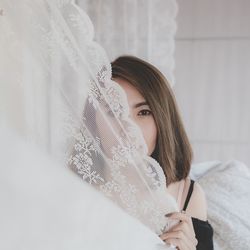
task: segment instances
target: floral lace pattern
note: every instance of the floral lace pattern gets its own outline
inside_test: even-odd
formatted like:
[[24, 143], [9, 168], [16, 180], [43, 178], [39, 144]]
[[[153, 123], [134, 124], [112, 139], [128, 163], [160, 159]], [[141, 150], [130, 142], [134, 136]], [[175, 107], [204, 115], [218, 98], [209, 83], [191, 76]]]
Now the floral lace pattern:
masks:
[[[48, 74], [40, 77], [51, 83], [49, 96], [44, 102], [46, 107], [50, 105], [53, 112], [47, 114], [47, 109], [43, 112], [52, 117], [50, 124], [46, 124], [47, 131], [42, 135], [49, 135], [48, 145], [52, 148], [62, 152], [67, 159], [66, 164], [76, 172], [82, 179], [104, 194], [126, 211], [137, 218], [155, 232], [159, 234], [168, 227], [168, 219], [163, 215], [177, 209], [177, 204], [169, 197], [163, 172], [159, 164], [147, 155], [147, 147], [140, 129], [129, 117], [129, 110], [126, 95], [119, 85], [111, 80], [111, 65], [103, 49], [93, 39], [93, 27], [87, 15], [70, 0], [38, 0], [34, 2], [23, 0], [22, 4], [17, 2], [17, 6], [10, 6], [17, 10], [22, 6], [30, 10], [22, 23], [31, 29], [20, 29], [15, 32], [21, 32], [20, 37], [32, 36], [31, 43], [26, 45], [39, 47], [35, 54], [30, 55], [47, 69]], [[50, 14], [43, 20], [50, 20], [44, 23], [35, 17], [36, 10]], [[53, 71], [49, 71], [49, 67], [53, 67]], [[35, 124], [38, 128], [41, 124]], [[41, 72], [34, 72], [35, 75]], [[42, 90], [38, 88], [38, 92]]]
[[[80, 12], [70, 14], [67, 22], [71, 21], [74, 29], [82, 29], [81, 35], [91, 37], [91, 39], [84, 38], [83, 41], [86, 42], [86, 50], [82, 52], [79, 65], [81, 68], [81, 63], [89, 65], [90, 85], [89, 85], [85, 104], [83, 107], [83, 114], [81, 134], [80, 138], [75, 137], [72, 133], [74, 140], [72, 151], [69, 157], [68, 163], [82, 178], [82, 179], [95, 187], [132, 215], [139, 219], [153, 230], [159, 233], [168, 226], [164, 215], [167, 211], [175, 209], [175, 205], [171, 199], [169, 200], [166, 188], [166, 184], [163, 172], [158, 163], [146, 155], [146, 145], [142, 135], [138, 128], [129, 118], [128, 106], [125, 94], [118, 84], [111, 80], [111, 68], [105, 53], [101, 47], [91, 40], [92, 35], [88, 28], [81, 26], [86, 26], [90, 23], [83, 18]], [[69, 56], [73, 62], [77, 56], [72, 53]], [[68, 46], [69, 38], [60, 39]], [[97, 119], [97, 116], [101, 117], [101, 121]], [[163, 203], [159, 200], [166, 200]], [[166, 207], [161, 206], [164, 203]]]

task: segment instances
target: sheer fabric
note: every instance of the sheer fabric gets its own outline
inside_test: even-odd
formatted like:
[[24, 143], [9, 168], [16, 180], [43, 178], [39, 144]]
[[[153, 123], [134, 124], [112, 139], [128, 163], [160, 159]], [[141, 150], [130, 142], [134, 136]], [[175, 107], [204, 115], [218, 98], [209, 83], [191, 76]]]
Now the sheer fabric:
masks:
[[96, 32], [95, 38], [104, 48], [112, 61], [122, 54], [132, 54], [149, 62], [159, 68], [162, 73], [166, 76], [172, 86], [175, 81], [173, 72], [175, 65], [175, 61], [174, 52], [175, 48], [176, 16], [178, 9], [177, 0], [105, 0], [106, 1], [98, 0], [77, 0], [76, 3], [88, 13], [94, 25]]
[[21, 137], [16, 134], [11, 130], [0, 126], [0, 148], [1, 156], [0, 179], [0, 195], [1, 199], [0, 214], [0, 249], [9, 250], [67, 250], [71, 249], [104, 250], [125, 250], [129, 249], [134, 250], [140, 249], [147, 250], [159, 250], [167, 249], [163, 241], [147, 227], [121, 209], [90, 186], [82, 181], [77, 175], [62, 166], [42, 152], [34, 144], [23, 141]]
[[167, 190], [166, 186], [165, 177], [161, 168], [155, 160], [147, 155], [147, 147], [140, 130], [130, 118], [126, 95], [119, 85], [111, 80], [111, 69], [109, 61], [104, 51], [99, 44], [93, 41], [94, 29], [87, 15], [70, 0], [39, 0], [35, 1], [27, 0], [19, 1], [1, 0], [4, 12], [1, 17], [0, 28], [6, 36], [1, 36], [1, 44], [0, 49], [2, 70], [0, 78], [1, 82], [0, 105], [2, 109], [2, 121], [10, 126], [27, 140], [31, 141], [48, 153], [60, 164], [68, 167], [80, 176], [84, 182], [89, 184], [102, 193], [131, 215], [138, 219], [155, 233], [159, 234], [169, 229], [175, 222], [167, 219], [164, 214], [177, 210], [177, 204]]

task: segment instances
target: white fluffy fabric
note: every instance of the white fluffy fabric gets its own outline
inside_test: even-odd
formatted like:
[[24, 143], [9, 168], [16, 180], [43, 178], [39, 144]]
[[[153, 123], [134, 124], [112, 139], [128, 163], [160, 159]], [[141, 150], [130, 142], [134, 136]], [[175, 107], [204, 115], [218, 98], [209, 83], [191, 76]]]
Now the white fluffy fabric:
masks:
[[138, 221], [127, 214], [120, 209], [98, 192], [93, 189], [89, 186], [84, 184], [82, 180], [71, 171], [58, 165], [38, 150], [23, 142], [7, 130], [3, 130], [0, 126], [0, 147], [1, 157], [0, 180], [0, 195], [1, 199], [0, 214], [0, 249], [9, 250], [89, 250], [134, 250], [143, 249], [147, 250], [168, 249], [163, 241], [155, 234]]
[[191, 176], [198, 181], [205, 191], [208, 204], [208, 219], [213, 227], [214, 231], [214, 242], [215, 250], [233, 250], [237, 249], [242, 250], [250, 250], [250, 173], [250, 169], [242, 163], [238, 161], [233, 160], [223, 163], [217, 161], [197, 164], [192, 167]]

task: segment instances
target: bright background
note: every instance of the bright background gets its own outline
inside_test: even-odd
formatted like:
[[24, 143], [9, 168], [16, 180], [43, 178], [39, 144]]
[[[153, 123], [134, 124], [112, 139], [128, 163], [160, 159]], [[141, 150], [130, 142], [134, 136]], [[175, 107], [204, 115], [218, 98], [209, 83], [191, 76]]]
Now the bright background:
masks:
[[176, 47], [175, 54], [176, 69], [175, 71], [176, 83], [174, 89], [182, 112], [186, 127], [194, 149], [196, 162], [212, 160], [220, 160], [225, 161], [231, 159], [238, 159], [250, 165], [250, 44], [250, 0], [178, 0], [179, 11], [177, 17], [178, 28], [175, 43]]
[[244, 0], [104, 0], [76, 0], [79, 5], [86, 10], [94, 24], [96, 32], [96, 39], [106, 50], [111, 60], [122, 54], [133, 54], [148, 60], [159, 68], [168, 78], [171, 82], [175, 82], [174, 88], [188, 134], [194, 149], [194, 162], [217, 160], [226, 161], [232, 159], [236, 159], [244, 162], [250, 166], [250, 37], [250, 0]]

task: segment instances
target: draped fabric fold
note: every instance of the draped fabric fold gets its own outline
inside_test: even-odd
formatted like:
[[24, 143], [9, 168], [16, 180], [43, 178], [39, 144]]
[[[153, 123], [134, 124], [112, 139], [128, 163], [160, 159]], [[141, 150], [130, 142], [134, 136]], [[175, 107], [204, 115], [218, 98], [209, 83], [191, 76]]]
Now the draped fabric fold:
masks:
[[84, 183], [87, 183], [102, 193], [157, 234], [169, 229], [174, 222], [167, 219], [164, 214], [177, 210], [176, 202], [168, 193], [164, 174], [161, 167], [154, 159], [147, 155], [147, 147], [140, 130], [130, 118], [126, 95], [120, 86], [111, 80], [111, 66], [105, 52], [99, 44], [93, 41], [94, 33], [93, 25], [87, 15], [79, 7], [69, 0], [39, 0], [35, 1], [27, 0], [20, 1], [8, 0], [0, 0], [4, 13], [1, 17], [0, 28], [5, 35], [0, 38], [0, 64], [3, 68], [0, 76], [1, 86], [0, 101], [2, 120], [25, 139], [34, 143], [45, 151], [63, 167], [67, 167], [81, 177]]

